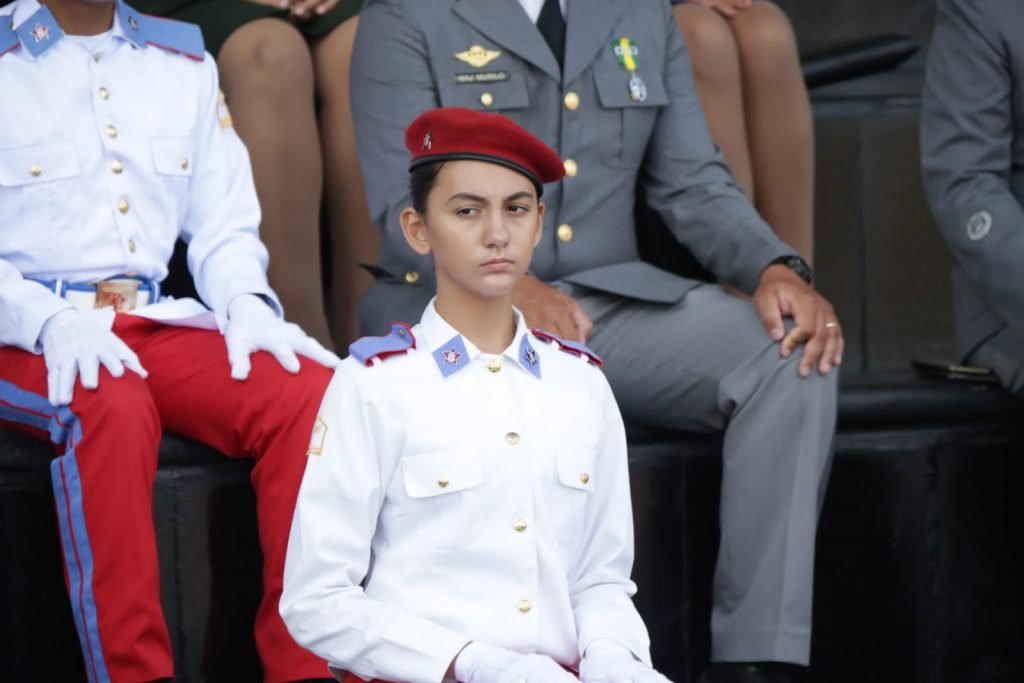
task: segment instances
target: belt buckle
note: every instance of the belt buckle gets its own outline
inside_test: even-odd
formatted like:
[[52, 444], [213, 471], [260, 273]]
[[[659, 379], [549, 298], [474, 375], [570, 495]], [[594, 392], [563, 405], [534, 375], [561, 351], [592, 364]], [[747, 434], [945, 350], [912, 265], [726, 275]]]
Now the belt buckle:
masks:
[[133, 310], [137, 304], [137, 295], [140, 283], [136, 280], [110, 280], [97, 283], [94, 308], [113, 307], [116, 313], [124, 313]]

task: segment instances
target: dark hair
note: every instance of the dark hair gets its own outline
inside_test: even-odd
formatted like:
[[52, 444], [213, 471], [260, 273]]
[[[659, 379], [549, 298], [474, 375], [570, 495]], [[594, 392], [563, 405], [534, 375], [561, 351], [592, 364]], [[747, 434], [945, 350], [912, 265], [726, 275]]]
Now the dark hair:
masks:
[[410, 172], [409, 183], [409, 190], [412, 206], [418, 213], [425, 214], [428, 196], [437, 183], [438, 174], [446, 162], [442, 160], [414, 167]]

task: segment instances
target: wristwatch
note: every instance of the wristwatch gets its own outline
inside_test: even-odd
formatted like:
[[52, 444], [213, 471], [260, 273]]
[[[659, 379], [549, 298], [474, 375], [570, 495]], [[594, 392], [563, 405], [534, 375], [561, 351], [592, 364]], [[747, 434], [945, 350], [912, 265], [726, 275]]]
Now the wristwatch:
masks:
[[808, 284], [812, 284], [813, 274], [811, 269], [805, 261], [798, 255], [786, 255], [775, 259], [770, 262], [768, 266], [780, 264], [785, 266], [790, 269]]

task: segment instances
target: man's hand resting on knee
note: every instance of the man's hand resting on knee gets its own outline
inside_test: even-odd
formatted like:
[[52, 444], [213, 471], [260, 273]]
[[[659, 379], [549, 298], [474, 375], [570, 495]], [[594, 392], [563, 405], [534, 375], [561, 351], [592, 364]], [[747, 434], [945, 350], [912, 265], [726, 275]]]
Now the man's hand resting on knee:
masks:
[[[785, 265], [771, 265], [762, 272], [759, 286], [753, 295], [753, 302], [773, 340], [781, 342], [780, 353], [787, 358], [799, 344], [804, 344], [803, 356], [797, 369], [802, 377], [809, 377], [816, 364], [820, 374], [825, 375], [835, 366], [841, 365], [844, 345], [841, 327], [831, 304]], [[784, 317], [792, 317], [794, 325], [787, 334], [783, 322]]]

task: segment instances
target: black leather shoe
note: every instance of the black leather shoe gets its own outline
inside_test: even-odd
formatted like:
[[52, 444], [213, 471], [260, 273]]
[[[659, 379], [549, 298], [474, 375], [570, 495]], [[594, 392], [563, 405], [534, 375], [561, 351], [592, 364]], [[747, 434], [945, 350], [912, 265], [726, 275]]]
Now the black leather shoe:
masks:
[[698, 679], [698, 683], [797, 683], [801, 680], [800, 675], [805, 668], [790, 664], [772, 662], [754, 663], [723, 663], [712, 663]]

